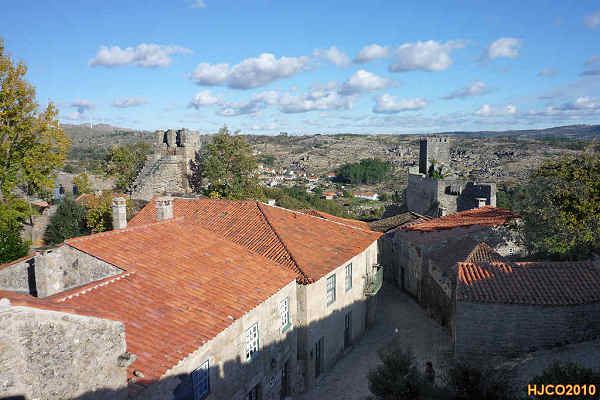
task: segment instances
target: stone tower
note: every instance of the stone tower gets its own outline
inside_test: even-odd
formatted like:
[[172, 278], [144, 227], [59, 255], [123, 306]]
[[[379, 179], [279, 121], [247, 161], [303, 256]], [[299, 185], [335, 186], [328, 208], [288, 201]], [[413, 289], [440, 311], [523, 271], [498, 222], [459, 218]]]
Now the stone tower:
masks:
[[195, 153], [201, 149], [200, 133], [185, 129], [175, 130], [170, 129], [165, 131], [155, 131], [154, 154], [149, 156], [144, 167], [132, 185], [131, 194], [131, 199], [151, 200], [153, 196], [167, 194], [184, 194], [190, 192], [188, 177], [190, 170], [190, 161], [194, 159]]
[[433, 159], [438, 164], [443, 164], [448, 170], [450, 154], [449, 147], [449, 141], [448, 137], [426, 137], [420, 139], [419, 169], [419, 172], [426, 175]]

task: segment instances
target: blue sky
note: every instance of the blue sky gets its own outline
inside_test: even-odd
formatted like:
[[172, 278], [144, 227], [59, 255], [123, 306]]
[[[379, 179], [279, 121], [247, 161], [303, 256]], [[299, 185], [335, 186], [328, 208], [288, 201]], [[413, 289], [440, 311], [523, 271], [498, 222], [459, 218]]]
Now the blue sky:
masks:
[[39, 102], [43, 105], [50, 100], [58, 104], [62, 123], [103, 122], [118, 126], [142, 129], [190, 128], [209, 133], [226, 124], [232, 129], [254, 134], [347, 132], [364, 133], [417, 133], [459, 130], [496, 130], [540, 128], [567, 124], [600, 123], [600, 2], [518, 1], [489, 2], [473, 1], [282, 1], [262, 0], [76, 1], [59, 0], [39, 2], [11, 2], [3, 7], [3, 20], [25, 22], [0, 25], [0, 35], [13, 58], [22, 60], [30, 67], [26, 78], [36, 86]]

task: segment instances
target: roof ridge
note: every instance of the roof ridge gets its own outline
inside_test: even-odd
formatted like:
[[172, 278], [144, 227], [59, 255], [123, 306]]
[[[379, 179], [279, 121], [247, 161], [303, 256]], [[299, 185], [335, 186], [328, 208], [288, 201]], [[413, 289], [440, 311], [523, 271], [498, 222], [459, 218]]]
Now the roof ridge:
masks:
[[[282, 209], [286, 211], [307, 216], [331, 223], [347, 227], [365, 232], [370, 233], [375, 233], [374, 231], [368, 230], [363, 229], [356, 226], [349, 225], [344, 223], [332, 220], [322, 217], [317, 217], [313, 215], [304, 213], [296, 210], [292, 210], [281, 207], [275, 206], [270, 206]], [[319, 214], [321, 213], [328, 214], [328, 213], [323, 212], [315, 209], [304, 209], [307, 210], [313, 210]], [[330, 215], [334, 217], [344, 219], [343, 217], [338, 217], [332, 214], [329, 214]], [[361, 221], [357, 220], [357, 222], [365, 222]]]
[[262, 216], [269, 226], [286, 251], [289, 255], [291, 259], [300, 273], [304, 278], [305, 282], [312, 283], [313, 280], [304, 272], [298, 263], [290, 250], [277, 231], [273, 225], [269, 220], [261, 206], [261, 202], [257, 201], [255, 203], [260, 212]]
[[130, 276], [135, 274], [135, 271], [125, 271], [125, 272], [104, 280], [96, 285], [90, 286], [85, 288], [80, 291], [72, 293], [66, 296], [59, 298], [55, 300], [53, 299], [56, 302], [64, 302], [68, 299], [82, 295], [87, 293], [95, 289], [102, 287], [126, 277]]
[[63, 242], [68, 245], [71, 243], [87, 240], [97, 237], [108, 236], [121, 233], [129, 232], [146, 228], [150, 226], [162, 225], [165, 224], [178, 222], [182, 221], [185, 217], [175, 217], [159, 221], [154, 221], [146, 224], [133, 226], [115, 230], [111, 230], [102, 232], [95, 233], [83, 236], [67, 239]]

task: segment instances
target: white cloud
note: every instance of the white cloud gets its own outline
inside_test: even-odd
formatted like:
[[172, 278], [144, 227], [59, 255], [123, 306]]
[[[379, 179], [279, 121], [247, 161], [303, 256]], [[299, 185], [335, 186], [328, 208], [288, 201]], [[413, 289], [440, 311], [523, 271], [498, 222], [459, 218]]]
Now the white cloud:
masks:
[[581, 75], [600, 75], [600, 55], [592, 55], [586, 60], [585, 65], [588, 69], [582, 72]]
[[380, 58], [388, 57], [390, 48], [386, 46], [382, 46], [375, 44], [365, 46], [361, 49], [359, 53], [354, 59], [354, 63], [361, 64]]
[[400, 46], [394, 50], [395, 60], [389, 67], [389, 72], [402, 72], [414, 70], [435, 71], [440, 71], [449, 68], [453, 61], [450, 57], [451, 50], [462, 48], [465, 46], [464, 41], [449, 41], [445, 43], [441, 43], [431, 40], [425, 42], [407, 43]]
[[335, 83], [330, 83], [312, 88], [305, 94], [293, 95], [289, 93], [285, 93], [279, 98], [278, 103], [280, 111], [284, 113], [299, 113], [317, 110], [348, 110], [353, 108], [355, 96], [341, 96], [335, 89]]
[[449, 100], [449, 99], [464, 98], [474, 96], [478, 96], [486, 94], [490, 92], [490, 90], [484, 82], [477, 81], [463, 88], [458, 89], [454, 91], [448, 95], [441, 98]]
[[578, 97], [574, 102], [570, 102], [564, 103], [556, 108], [561, 111], [578, 110], [591, 110], [600, 109], [600, 103], [597, 101], [587, 96], [582, 97]]
[[196, 94], [190, 102], [189, 107], [198, 109], [204, 106], [213, 105], [219, 103], [220, 99], [209, 91], [205, 90], [200, 92]]
[[227, 86], [234, 89], [250, 89], [264, 86], [276, 80], [292, 76], [309, 68], [309, 57], [280, 57], [278, 60], [273, 54], [267, 53], [263, 53], [259, 57], [247, 59], [232, 67], [227, 64], [221, 64], [211, 65], [207, 63], [201, 63], [196, 68], [189, 76], [190, 79], [199, 85], [206, 86]]
[[332, 46], [328, 49], [315, 49], [313, 53], [314, 57], [322, 57], [329, 61], [337, 66], [344, 67], [350, 65], [350, 60], [348, 56], [343, 52], [336, 47]]
[[172, 60], [169, 56], [172, 54], [191, 54], [192, 50], [179, 46], [171, 46], [152, 44], [140, 44], [135, 48], [129, 47], [122, 49], [118, 46], [107, 47], [101, 45], [95, 57], [88, 61], [89, 66], [96, 66], [113, 67], [134, 64], [139, 67], [165, 67], [170, 65]]
[[276, 104], [280, 96], [278, 92], [274, 91], [256, 93], [250, 100], [241, 102], [220, 102], [221, 108], [217, 112], [218, 115], [230, 117], [242, 115], [256, 114], [262, 110], [268, 105], [272, 105]]
[[541, 76], [553, 76], [558, 74], [558, 72], [557, 71], [550, 68], [544, 68], [536, 75]]
[[517, 108], [515, 105], [511, 104], [501, 107], [490, 106], [489, 104], [484, 104], [482, 107], [474, 112], [475, 115], [484, 117], [491, 116], [504, 116], [513, 115], [517, 113]]
[[123, 108], [134, 107], [149, 103], [147, 99], [139, 97], [138, 98], [134, 97], [124, 97], [126, 98], [121, 98], [114, 100], [112, 104], [114, 106], [112, 107]]
[[423, 108], [427, 105], [427, 101], [423, 98], [405, 99], [397, 99], [393, 96], [388, 94], [382, 94], [384, 95], [374, 96], [375, 104], [373, 110], [374, 113], [390, 113], [388, 114], [398, 113], [403, 111], [418, 110]]
[[585, 16], [584, 19], [584, 23], [588, 28], [593, 29], [597, 28], [600, 24], [600, 10], [590, 15]]
[[206, 6], [206, 4], [204, 0], [187, 0], [187, 1], [190, 5], [191, 8], [205, 8]]
[[503, 37], [491, 43], [488, 47], [482, 59], [486, 59], [490, 60], [498, 58], [515, 58], [519, 57], [520, 53], [520, 49], [522, 46], [522, 42], [520, 39], [508, 37]]
[[77, 99], [71, 103], [71, 107], [75, 107], [76, 108], [78, 113], [82, 114], [96, 107], [95, 106], [91, 101], [90, 101], [86, 99]]
[[342, 84], [338, 91], [341, 95], [350, 95], [368, 91], [373, 91], [387, 88], [393, 85], [394, 81], [390, 79], [382, 77], [364, 70], [359, 70], [352, 75], [347, 81]]

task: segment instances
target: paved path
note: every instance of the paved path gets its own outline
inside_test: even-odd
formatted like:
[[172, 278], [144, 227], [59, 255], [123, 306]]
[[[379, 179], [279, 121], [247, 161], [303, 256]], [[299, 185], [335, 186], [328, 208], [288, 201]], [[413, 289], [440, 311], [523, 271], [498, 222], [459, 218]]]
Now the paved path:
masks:
[[364, 400], [369, 394], [367, 376], [368, 371], [379, 364], [377, 353], [378, 349], [388, 344], [393, 340], [404, 346], [412, 348], [418, 364], [422, 366], [428, 360], [432, 361], [436, 371], [446, 362], [451, 350], [451, 338], [439, 325], [425, 315], [419, 306], [406, 294], [402, 292], [391, 284], [385, 284], [379, 295], [377, 309], [377, 322], [362, 339], [355, 343], [353, 349], [334, 366], [332, 370], [325, 373], [313, 389], [296, 398], [300, 400]]

